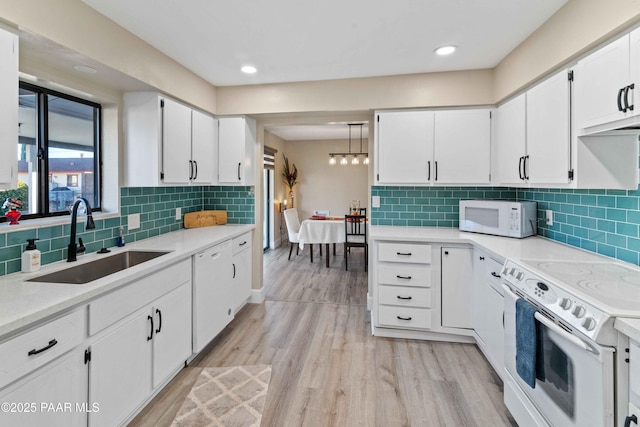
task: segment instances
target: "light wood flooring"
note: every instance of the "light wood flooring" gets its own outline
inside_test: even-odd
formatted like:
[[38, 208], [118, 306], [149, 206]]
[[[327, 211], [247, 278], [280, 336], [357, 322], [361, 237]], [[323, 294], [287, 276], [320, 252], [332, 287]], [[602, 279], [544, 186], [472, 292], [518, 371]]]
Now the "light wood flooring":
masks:
[[260, 305], [248, 304], [225, 330], [134, 419], [130, 426], [168, 426], [203, 367], [272, 364], [272, 375], [261, 426], [285, 427], [292, 426], [385, 426], [515, 426], [502, 401], [502, 384], [475, 345], [372, 337], [369, 313], [366, 309], [367, 275], [364, 271], [361, 250], [354, 250], [349, 262], [351, 271], [345, 272], [341, 247], [328, 270], [316, 250], [313, 265], [309, 261], [308, 249], [287, 262], [288, 248], [284, 247], [265, 253], [264, 281], [266, 301]]

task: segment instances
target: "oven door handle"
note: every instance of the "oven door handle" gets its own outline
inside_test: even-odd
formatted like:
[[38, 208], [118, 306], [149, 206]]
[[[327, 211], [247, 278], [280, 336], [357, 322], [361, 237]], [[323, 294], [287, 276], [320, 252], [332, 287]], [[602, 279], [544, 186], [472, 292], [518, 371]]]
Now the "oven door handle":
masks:
[[[576, 336], [569, 333], [539, 312], [534, 313], [534, 318], [563, 338], [571, 342], [584, 350], [597, 354], [599, 354], [599, 352], [588, 345], [581, 339]], [[517, 300], [521, 298], [513, 292], [510, 287], [502, 283], [501, 285], [505, 292], [508, 292], [513, 295]]]
[[565, 339], [573, 343], [584, 350], [597, 353], [581, 339], [569, 333], [560, 327], [537, 311], [534, 315], [535, 319]]

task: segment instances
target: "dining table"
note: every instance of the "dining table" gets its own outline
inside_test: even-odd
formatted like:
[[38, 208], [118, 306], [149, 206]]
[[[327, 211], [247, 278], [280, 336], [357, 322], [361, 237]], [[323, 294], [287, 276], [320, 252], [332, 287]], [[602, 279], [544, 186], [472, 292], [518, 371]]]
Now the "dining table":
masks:
[[[330, 254], [329, 245], [333, 243], [333, 253], [335, 257], [335, 246], [336, 244], [345, 242], [345, 234], [344, 217], [337, 217], [315, 218], [313, 217], [302, 221], [299, 232], [299, 246], [302, 250], [305, 244], [311, 245], [311, 251], [313, 250], [313, 244], [326, 244], [326, 255], [325, 259], [327, 269], [330, 265]], [[311, 262], [313, 262], [313, 253], [311, 252]]]

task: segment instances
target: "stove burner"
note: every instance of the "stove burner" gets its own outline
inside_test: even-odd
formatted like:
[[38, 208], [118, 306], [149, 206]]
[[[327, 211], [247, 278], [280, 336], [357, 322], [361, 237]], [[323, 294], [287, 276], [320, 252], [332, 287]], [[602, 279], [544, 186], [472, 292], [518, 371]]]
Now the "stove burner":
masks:
[[571, 275], [589, 275], [593, 273], [593, 271], [582, 266], [577, 264], [573, 264], [552, 262], [541, 262], [536, 265], [543, 270], [552, 273], [559, 273]]

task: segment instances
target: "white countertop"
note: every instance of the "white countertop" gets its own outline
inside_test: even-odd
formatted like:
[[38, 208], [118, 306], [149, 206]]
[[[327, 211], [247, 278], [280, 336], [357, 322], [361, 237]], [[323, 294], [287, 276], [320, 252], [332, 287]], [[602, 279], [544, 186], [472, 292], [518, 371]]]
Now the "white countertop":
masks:
[[[207, 248], [240, 235], [255, 228], [254, 224], [249, 225], [228, 225], [181, 230], [129, 244], [122, 248], [110, 248], [111, 253], [103, 255], [92, 253], [79, 256], [77, 262], [71, 263], [63, 261], [45, 265], [37, 272], [29, 273], [16, 273], [0, 277], [0, 337], [17, 332], [34, 323], [55, 315], [67, 309], [81, 305], [132, 281], [187, 258]], [[171, 251], [170, 253], [86, 284], [62, 284], [31, 282], [26, 281], [32, 278], [88, 262], [128, 250], [154, 250]]]
[[615, 321], [614, 326], [616, 329], [636, 342], [640, 343], [640, 319], [618, 318]]
[[[611, 258], [603, 256], [541, 237], [533, 236], [521, 239], [496, 236], [460, 231], [454, 228], [379, 226], [371, 226], [369, 230], [371, 240], [386, 241], [405, 241], [449, 243], [464, 243], [476, 245], [500, 258], [546, 260], [567, 260], [597, 262], [611, 262]], [[613, 261], [624, 264], [621, 260]]]

